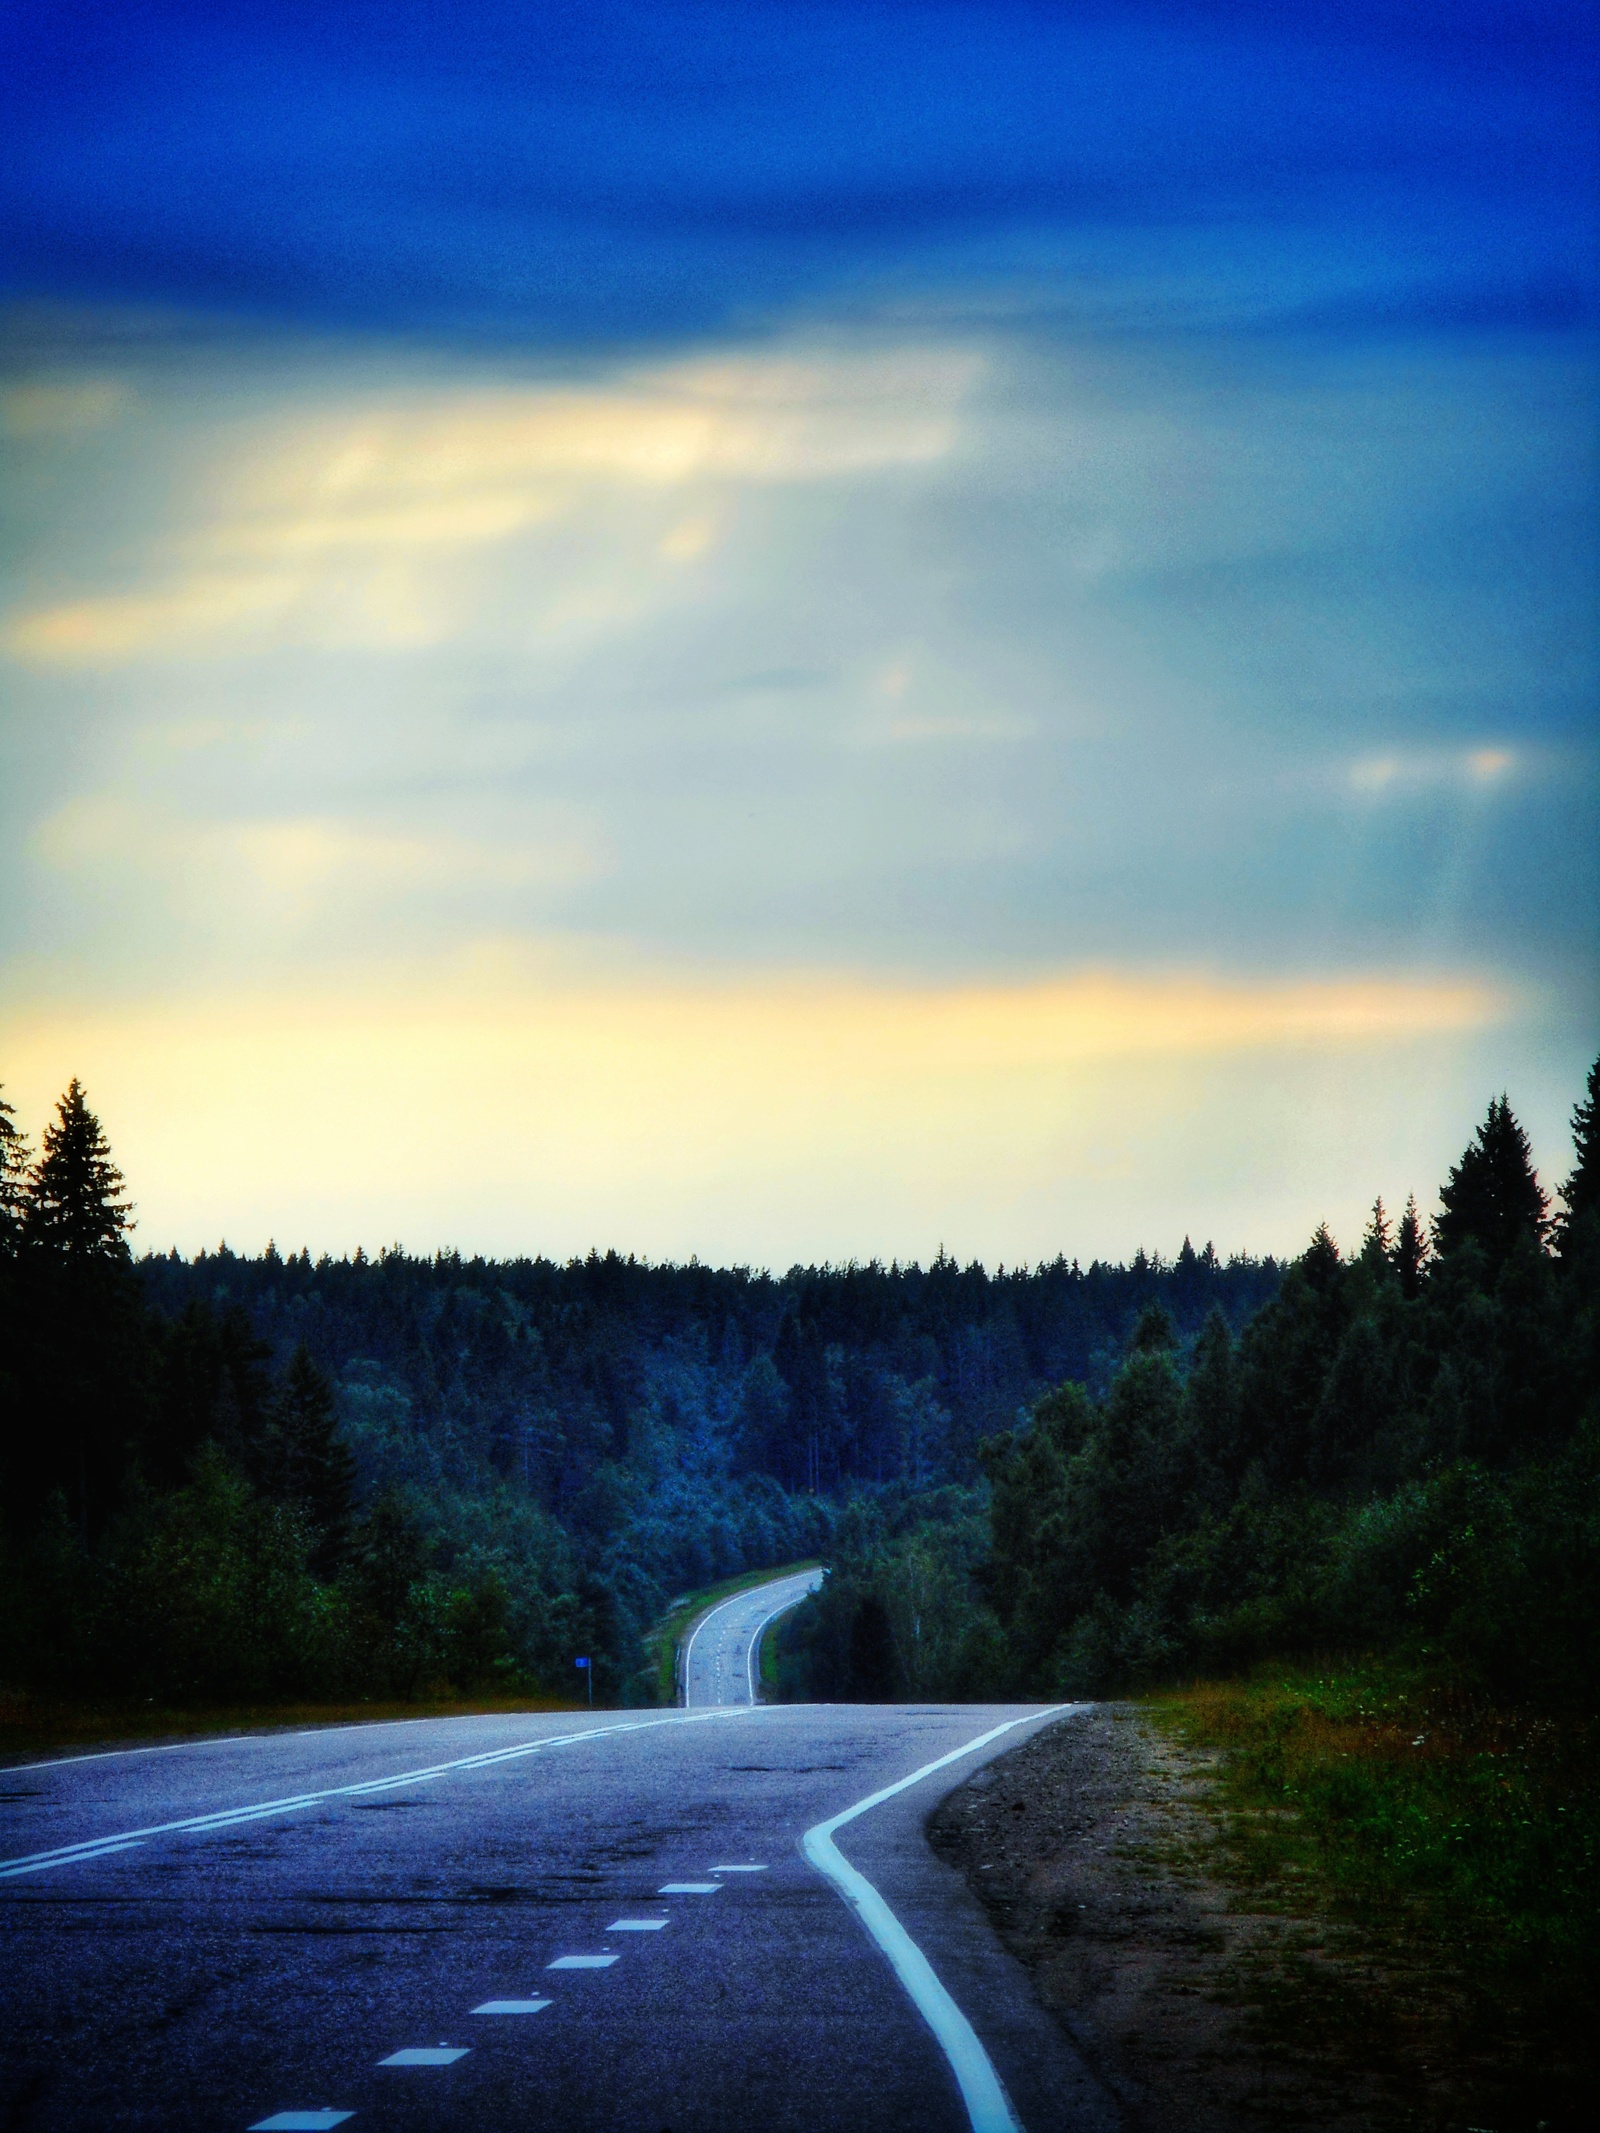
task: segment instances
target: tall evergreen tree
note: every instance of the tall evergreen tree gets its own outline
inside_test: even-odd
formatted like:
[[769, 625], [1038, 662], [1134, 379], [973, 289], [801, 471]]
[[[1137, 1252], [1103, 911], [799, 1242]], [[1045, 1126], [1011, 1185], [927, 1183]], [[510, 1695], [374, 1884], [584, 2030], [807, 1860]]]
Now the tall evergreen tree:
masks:
[[302, 1342], [289, 1361], [277, 1399], [265, 1453], [263, 1479], [271, 1495], [300, 1511], [315, 1534], [310, 1567], [323, 1576], [338, 1568], [348, 1547], [353, 1502], [354, 1462], [339, 1434], [332, 1386]]
[[41, 1155], [31, 1174], [24, 1213], [24, 1238], [71, 1262], [127, 1258], [125, 1233], [132, 1225], [132, 1205], [120, 1198], [125, 1181], [113, 1162], [98, 1118], [89, 1110], [81, 1083], [74, 1077], [58, 1106], [56, 1122], [45, 1129]]
[[0, 1096], [0, 1258], [14, 1254], [19, 1245], [26, 1206], [26, 1190], [30, 1164], [29, 1150], [24, 1136], [16, 1126], [14, 1108]]
[[1574, 1107], [1572, 1130], [1576, 1153], [1576, 1164], [1561, 1189], [1565, 1206], [1557, 1231], [1562, 1256], [1569, 1256], [1573, 1240], [1584, 1227], [1600, 1224], [1600, 1059], [1596, 1060], [1587, 1077], [1585, 1097]]
[[1368, 1228], [1363, 1239], [1359, 1262], [1375, 1272], [1387, 1271], [1393, 1260], [1394, 1247], [1388, 1215], [1380, 1195], [1373, 1203]]
[[1490, 1101], [1487, 1116], [1440, 1191], [1442, 1209], [1434, 1224], [1435, 1246], [1444, 1257], [1475, 1243], [1495, 1273], [1506, 1263], [1520, 1240], [1529, 1235], [1540, 1241], [1546, 1227], [1548, 1202], [1534, 1172], [1528, 1140], [1504, 1096]]
[[1414, 1195], [1409, 1195], [1394, 1241], [1392, 1256], [1402, 1295], [1407, 1301], [1415, 1300], [1421, 1292], [1423, 1278], [1430, 1252], [1426, 1232], [1417, 1209]]

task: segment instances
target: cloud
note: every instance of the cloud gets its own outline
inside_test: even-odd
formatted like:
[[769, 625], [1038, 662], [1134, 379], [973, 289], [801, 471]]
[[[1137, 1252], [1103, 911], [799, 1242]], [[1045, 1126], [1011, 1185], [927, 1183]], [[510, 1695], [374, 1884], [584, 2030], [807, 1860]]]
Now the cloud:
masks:
[[122, 413], [132, 400], [128, 386], [113, 378], [90, 378], [24, 380], [0, 391], [0, 428], [14, 438], [25, 439], [69, 437], [102, 427]]
[[138, 884], [154, 884], [195, 928], [223, 932], [237, 945], [254, 930], [288, 925], [297, 938], [312, 922], [323, 936], [379, 908], [393, 911], [409, 902], [453, 902], [517, 891], [558, 889], [594, 879], [608, 864], [600, 840], [545, 809], [529, 808], [517, 825], [494, 824], [471, 836], [434, 824], [415, 829], [308, 815], [198, 822], [131, 795], [110, 793], [77, 797], [41, 823], [33, 839], [39, 856], [59, 875], [112, 882], [124, 903]]
[[[663, 496], [671, 516], [634, 570], [679, 566], [708, 552], [717, 537], [716, 514], [672, 507], [672, 491], [832, 480], [930, 464], [953, 450], [959, 408], [982, 372], [972, 350], [914, 347], [887, 350], [795, 352], [691, 362], [627, 374], [596, 388], [455, 389], [353, 405], [268, 426], [253, 447], [215, 469], [201, 523], [176, 537], [181, 563], [148, 588], [90, 595], [14, 614], [3, 640], [14, 657], [42, 666], [87, 667], [248, 652], [278, 642], [409, 650], [457, 635], [475, 608], [471, 587], [448, 576], [451, 556], [501, 546], [611, 490], [639, 500]], [[616, 619], [639, 606], [636, 588], [554, 587], [550, 623]]]
[[1453, 785], [1487, 787], [1503, 782], [1520, 767], [1517, 750], [1501, 745], [1482, 745], [1457, 751], [1397, 751], [1361, 757], [1350, 765], [1346, 777], [1351, 790], [1375, 797]]
[[[1235, 1238], [1253, 1217], [1255, 1245], [1298, 1243], [1320, 1215], [1349, 1209], [1348, 1138], [1394, 1136], [1379, 1093], [1522, 1012], [1505, 991], [1452, 972], [1380, 973], [1283, 983], [1184, 973], [1138, 976], [1071, 971], [1011, 985], [874, 984], [821, 973], [801, 981], [715, 980], [683, 970], [574, 975], [569, 959], [504, 948], [450, 969], [410, 967], [318, 989], [144, 1001], [110, 1013], [42, 1005], [12, 1011], [3, 1034], [11, 1091], [31, 1118], [73, 1071], [83, 1076], [139, 1196], [147, 1243], [294, 1238], [339, 1247], [382, 1236], [508, 1250], [582, 1250], [594, 1242], [784, 1262], [797, 1253], [930, 1252], [940, 1236], [994, 1256], [1108, 1250], [1183, 1233]], [[272, 857], [292, 870], [325, 863], [316, 837]]]

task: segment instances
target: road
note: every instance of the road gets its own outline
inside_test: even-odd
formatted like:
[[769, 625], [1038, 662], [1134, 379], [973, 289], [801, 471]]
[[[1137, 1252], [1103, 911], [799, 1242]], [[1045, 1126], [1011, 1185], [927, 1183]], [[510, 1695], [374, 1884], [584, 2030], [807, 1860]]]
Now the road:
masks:
[[34, 1765], [0, 1773], [0, 2124], [23, 2133], [119, 2128], [315, 2133], [348, 2120], [352, 2133], [495, 2133], [548, 2124], [569, 2133], [964, 2133], [1111, 2133], [1115, 2114], [999, 1944], [963, 1881], [927, 1849], [923, 1818], [949, 1787], [1060, 1715], [1034, 1708], [741, 1706], [703, 1710], [427, 1720], [256, 1736]]
[[684, 1653], [683, 1702], [688, 1709], [748, 1705], [758, 1702], [759, 1643], [767, 1625], [821, 1586], [824, 1573], [816, 1568], [735, 1595], [702, 1615], [689, 1637]]

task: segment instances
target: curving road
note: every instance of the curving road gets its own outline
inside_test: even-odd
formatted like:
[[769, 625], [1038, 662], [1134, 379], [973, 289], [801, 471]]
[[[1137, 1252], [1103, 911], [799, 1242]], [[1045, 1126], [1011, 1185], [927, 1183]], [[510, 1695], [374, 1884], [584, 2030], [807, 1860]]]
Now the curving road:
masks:
[[329, 2133], [503, 2133], [526, 2124], [601, 2133], [1114, 2133], [1116, 2113], [1001, 1946], [964, 1881], [926, 1846], [924, 1818], [949, 1788], [1071, 1710], [934, 1706], [754, 1706], [747, 1703], [682, 1710], [430, 1719], [249, 1736], [37, 1763], [0, 1772], [0, 2124], [19, 2133]]
[[699, 1709], [760, 1703], [758, 1675], [760, 1637], [767, 1625], [822, 1585], [825, 1572], [816, 1568], [739, 1593], [707, 1611], [695, 1625], [684, 1648], [682, 1699], [685, 1708]]

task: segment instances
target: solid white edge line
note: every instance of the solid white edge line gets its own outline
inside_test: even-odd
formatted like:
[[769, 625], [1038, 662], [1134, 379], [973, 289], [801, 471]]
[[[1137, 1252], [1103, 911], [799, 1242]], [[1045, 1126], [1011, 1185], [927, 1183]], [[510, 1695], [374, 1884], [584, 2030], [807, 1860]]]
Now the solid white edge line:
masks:
[[[392, 1775], [229, 1809], [82, 1840], [77, 1843], [0, 1862], [0, 1879], [88, 1860], [108, 1849], [128, 1847], [152, 1836], [217, 1829], [298, 1811], [326, 1802], [426, 1782], [464, 1770], [487, 1768], [548, 1749], [598, 1738], [683, 1723], [688, 1714], [678, 1711], [662, 1718], [591, 1727]], [[694, 1714], [696, 1720], [744, 1714], [749, 1706], [716, 1706]]]
[[[695, 1625], [684, 1652], [684, 1710], [691, 1708], [690, 1691], [690, 1670], [693, 1650], [699, 1635], [714, 1618], [726, 1608], [732, 1607], [757, 1595], [764, 1588], [757, 1586], [733, 1595], [709, 1609]], [[702, 1708], [741, 1708], [737, 1706], [714, 1706]], [[781, 1579], [772, 1581], [775, 1585], [789, 1582]], [[810, 1576], [810, 1572], [793, 1574]]]
[[801, 1604], [819, 1588], [808, 1585], [804, 1591], [795, 1598], [781, 1604], [764, 1617], [754, 1633], [747, 1656], [747, 1675], [749, 1687], [749, 1702], [752, 1707], [758, 1704], [756, 1667], [762, 1640], [767, 1629], [778, 1617]]
[[1017, 1727], [1088, 1708], [1076, 1703], [1039, 1709], [1003, 1723], [806, 1831], [800, 1843], [804, 1857], [841, 1890], [889, 1961], [906, 1992], [930, 2026], [958, 2082], [973, 2133], [1022, 2133], [1022, 2127], [998, 2074], [971, 2025], [877, 1889], [836, 1849], [833, 1833], [865, 1813]]
[[93, 1752], [13, 1766], [0, 1766], [0, 1777], [106, 1759], [175, 1752], [179, 1750], [232, 1744], [272, 1736], [247, 1734], [239, 1736], [219, 1736], [201, 1735], [179, 1741]]

